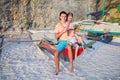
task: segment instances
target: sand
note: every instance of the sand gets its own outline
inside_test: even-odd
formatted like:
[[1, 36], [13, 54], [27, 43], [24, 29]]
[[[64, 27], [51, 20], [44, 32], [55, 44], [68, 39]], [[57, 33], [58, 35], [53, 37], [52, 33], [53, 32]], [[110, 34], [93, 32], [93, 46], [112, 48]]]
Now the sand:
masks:
[[[120, 80], [120, 38], [114, 38], [112, 42], [110, 44], [106, 44], [98, 41], [92, 46], [96, 49], [85, 49], [87, 50], [83, 53], [73, 62], [74, 66], [74, 72], [72, 73], [70, 73], [69, 68], [69, 62], [64, 62], [66, 61], [61, 60], [60, 65], [60, 70], [59, 75], [54, 75], [55, 66], [54, 63], [54, 59], [52, 55], [50, 55], [48, 51], [44, 51], [40, 50], [38, 46], [32, 42], [19, 42], [21, 43], [15, 42], [7, 42], [8, 39], [6, 38], [4, 42], [5, 47], [3, 48], [2, 53], [0, 57], [0, 80]], [[20, 36], [15, 38], [22, 40], [30, 40], [29, 36], [27, 35]]]

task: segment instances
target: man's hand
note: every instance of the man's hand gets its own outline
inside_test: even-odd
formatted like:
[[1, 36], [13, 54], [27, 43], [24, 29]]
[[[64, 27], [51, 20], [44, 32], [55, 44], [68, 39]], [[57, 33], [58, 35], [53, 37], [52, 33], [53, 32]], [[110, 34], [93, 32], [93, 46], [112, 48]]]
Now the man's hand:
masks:
[[63, 31], [63, 33], [67, 32], [68, 31], [68, 27], [65, 27]]

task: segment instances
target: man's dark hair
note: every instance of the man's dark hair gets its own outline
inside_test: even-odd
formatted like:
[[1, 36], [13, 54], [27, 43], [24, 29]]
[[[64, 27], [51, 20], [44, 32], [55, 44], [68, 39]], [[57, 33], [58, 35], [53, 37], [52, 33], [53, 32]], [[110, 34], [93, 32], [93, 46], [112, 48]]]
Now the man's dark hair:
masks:
[[61, 11], [59, 15], [59, 21], [60, 19], [61, 14], [66, 14], [67, 17], [67, 13], [65, 11]]
[[61, 11], [59, 15], [60, 17], [61, 15], [62, 14], [66, 14], [66, 15], [68, 14], [64, 11]]

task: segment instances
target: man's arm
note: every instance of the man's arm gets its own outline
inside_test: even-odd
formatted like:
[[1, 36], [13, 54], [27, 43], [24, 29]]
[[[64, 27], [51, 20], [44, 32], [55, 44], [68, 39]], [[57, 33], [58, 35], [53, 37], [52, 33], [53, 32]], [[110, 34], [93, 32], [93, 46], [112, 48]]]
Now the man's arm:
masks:
[[64, 33], [68, 30], [64, 30], [61, 32], [55, 33], [55, 38], [57, 38], [57, 39], [61, 37], [63, 33]]
[[[56, 29], [55, 29], [55, 38], [57, 38], [57, 39], [61, 37], [63, 33], [65, 33], [67, 31], [68, 28], [67, 27], [63, 29], [62, 31], [61, 30], [59, 31], [60, 28], [59, 27], [61, 27], [60, 25], [62, 25], [58, 23], [56, 26]], [[63, 26], [63, 25], [62, 26]]]

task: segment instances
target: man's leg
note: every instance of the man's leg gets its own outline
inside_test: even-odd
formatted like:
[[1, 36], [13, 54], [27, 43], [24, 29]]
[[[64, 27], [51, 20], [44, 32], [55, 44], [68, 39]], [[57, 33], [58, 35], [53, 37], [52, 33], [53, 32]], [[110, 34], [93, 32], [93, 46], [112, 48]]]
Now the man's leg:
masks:
[[68, 55], [70, 63], [70, 72], [73, 72], [73, 60], [72, 49], [70, 45], [67, 46], [68, 50]]
[[59, 51], [56, 50], [54, 54], [54, 59], [56, 68], [55, 73], [57, 76], [59, 72]]

